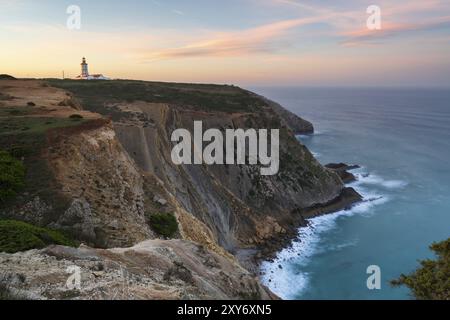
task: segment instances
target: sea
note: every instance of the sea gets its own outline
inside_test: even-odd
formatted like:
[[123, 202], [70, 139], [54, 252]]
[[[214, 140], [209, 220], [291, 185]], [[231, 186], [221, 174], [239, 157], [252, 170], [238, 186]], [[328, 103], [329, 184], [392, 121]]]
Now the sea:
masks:
[[[312, 135], [298, 137], [311, 151], [321, 163], [342, 162], [359, 165], [359, 169], [353, 171], [358, 180], [351, 185], [364, 197], [364, 201], [350, 209], [311, 219], [308, 227], [299, 229], [298, 236], [291, 245], [280, 252], [275, 260], [264, 262], [261, 269], [263, 283], [285, 300], [343, 300], [412, 299], [410, 291], [405, 287], [395, 288], [390, 285], [390, 281], [415, 270], [421, 260], [435, 257], [428, 247], [434, 242], [450, 238], [450, 89], [438, 88], [329, 88], [257, 87], [250, 89], [279, 103], [289, 110], [313, 123], [317, 132]], [[372, 283], [375, 275], [380, 281], [380, 286], [367, 286]], [[371, 266], [379, 267], [379, 273], [372, 274]]]

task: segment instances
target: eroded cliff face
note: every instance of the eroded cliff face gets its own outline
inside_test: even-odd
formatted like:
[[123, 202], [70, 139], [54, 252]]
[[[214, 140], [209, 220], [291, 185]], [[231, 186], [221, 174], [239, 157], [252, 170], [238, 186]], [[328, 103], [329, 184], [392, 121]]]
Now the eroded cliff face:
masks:
[[[340, 178], [333, 172], [321, 166], [307, 149], [294, 136], [298, 133], [311, 133], [313, 129], [310, 123], [283, 109], [280, 105], [247, 91], [230, 86], [168, 84], [125, 81], [87, 85], [74, 82], [51, 83], [69, 91], [87, 110], [111, 117], [117, 137], [128, 154], [144, 174], [152, 175], [161, 181], [163, 188], [173, 197], [172, 205], [190, 214], [209, 229], [215, 241], [231, 253], [235, 253], [242, 249], [262, 247], [273, 240], [290, 232], [303, 222], [312, 207], [316, 213], [323, 213], [327, 209], [317, 210], [321, 205], [330, 204], [343, 193], [344, 186]], [[273, 176], [261, 176], [259, 166], [245, 165], [174, 165], [171, 159], [172, 142], [170, 138], [173, 131], [180, 128], [188, 129], [193, 134], [194, 121], [202, 121], [204, 130], [214, 128], [223, 131], [227, 129], [280, 129], [280, 173]]]
[[61, 192], [72, 200], [69, 207], [65, 210], [51, 226], [61, 229], [65, 229], [76, 235], [81, 240], [99, 247], [130, 246], [138, 242], [154, 237], [146, 222], [144, 200], [144, 181], [142, 175], [116, 138], [115, 132], [109, 122], [97, 128], [77, 128], [78, 132], [74, 130], [59, 130], [51, 135], [50, 140], [51, 147], [48, 151], [48, 160], [55, 173], [57, 180], [61, 186]]
[[[260, 244], [277, 234], [283, 233], [296, 219], [294, 211], [301, 208], [308, 208], [320, 203], [326, 203], [339, 196], [343, 188], [342, 182], [335, 174], [325, 169], [316, 161], [308, 150], [297, 141], [292, 131], [273, 109], [266, 107], [255, 113], [232, 113], [200, 111], [174, 105], [138, 102], [109, 105], [131, 115], [113, 123], [121, 143], [142, 170], [153, 173], [159, 177], [185, 210], [191, 213], [210, 228], [221, 245], [232, 252], [237, 248]], [[204, 130], [215, 128], [224, 131], [228, 129], [249, 128], [264, 129], [281, 128], [280, 171], [278, 175], [270, 176], [262, 176], [258, 166], [242, 165], [216, 165], [212, 166], [200, 165], [173, 165], [171, 158], [172, 145], [170, 138], [173, 131], [179, 128], [184, 128], [192, 132], [194, 121], [202, 121]]]

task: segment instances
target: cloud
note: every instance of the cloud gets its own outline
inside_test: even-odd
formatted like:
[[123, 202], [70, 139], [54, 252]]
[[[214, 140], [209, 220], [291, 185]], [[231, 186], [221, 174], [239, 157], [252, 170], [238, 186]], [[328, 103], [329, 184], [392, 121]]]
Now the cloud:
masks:
[[429, 0], [397, 1], [393, 4], [381, 1], [383, 25], [383, 30], [372, 31], [366, 28], [366, 20], [368, 16], [362, 5], [360, 10], [335, 10], [322, 6], [306, 4], [295, 0], [266, 0], [265, 4], [291, 6], [301, 9], [303, 14], [307, 13], [310, 17], [284, 20], [249, 29], [232, 32], [223, 32], [176, 47], [170, 47], [165, 49], [144, 53], [144, 61], [152, 61], [200, 57], [230, 57], [243, 56], [251, 54], [274, 54], [283, 50], [278, 41], [289, 31], [299, 27], [316, 23], [326, 23], [331, 29], [329, 36], [335, 37], [337, 43], [347, 46], [352, 45], [373, 45], [379, 40], [401, 34], [428, 30], [448, 25], [448, 17], [436, 17], [424, 22], [407, 22], [412, 20], [411, 15], [436, 10], [446, 5], [439, 0]]
[[[382, 30], [369, 30], [366, 26], [366, 20], [368, 17], [363, 7], [370, 4], [369, 2], [361, 5], [359, 0], [357, 3], [362, 9], [357, 11], [351, 10], [338, 10], [332, 11], [328, 8], [316, 5], [306, 5], [295, 0], [266, 0], [273, 4], [287, 5], [307, 10], [311, 13], [318, 14], [322, 16], [328, 16], [328, 24], [334, 28], [336, 37], [340, 38], [343, 36], [347, 38], [339, 43], [346, 45], [367, 44], [373, 44], [377, 40], [408, 33], [430, 30], [448, 25], [448, 17], [441, 14], [450, 12], [450, 2], [439, 0], [399, 0], [394, 2], [390, 1], [378, 1], [378, 5], [381, 9], [383, 25]], [[424, 21], [425, 13], [431, 14], [432, 18]], [[351, 4], [350, 0], [347, 4]], [[351, 6], [356, 7], [357, 4]]]
[[252, 53], [265, 53], [277, 51], [279, 49], [274, 45], [274, 41], [282, 35], [294, 28], [305, 25], [321, 21], [326, 17], [317, 17], [296, 19], [284, 20], [237, 32], [230, 32], [218, 34], [210, 38], [195, 42], [182, 46], [153, 52], [146, 54], [144, 60], [151, 61], [169, 59], [186, 58], [212, 56], [240, 56]]
[[185, 13], [183, 11], [175, 9], [174, 9], [171, 11], [175, 14], [180, 15], [185, 15]]
[[342, 35], [347, 38], [341, 42], [343, 45], [350, 46], [365, 44], [375, 43], [376, 41], [400, 35], [413, 34], [424, 31], [429, 31], [441, 28], [450, 27], [450, 16], [445, 16], [422, 22], [416, 23], [384, 23], [381, 30], [370, 30], [367, 28], [363, 28], [358, 30], [347, 32]]

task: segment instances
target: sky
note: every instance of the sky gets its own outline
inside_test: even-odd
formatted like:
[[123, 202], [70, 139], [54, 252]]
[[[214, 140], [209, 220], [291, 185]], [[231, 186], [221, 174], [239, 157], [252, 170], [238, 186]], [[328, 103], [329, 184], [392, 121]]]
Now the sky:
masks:
[[[252, 86], [262, 85], [297, 86], [450, 86], [450, 0], [314, 0], [164, 0], [130, 0], [126, 1], [104, 0], [0, 0], [0, 72], [20, 77], [62, 77], [62, 71], [68, 77], [76, 77], [80, 72], [81, 57], [86, 56], [91, 73], [101, 73], [112, 78], [183, 82], [222, 83]], [[80, 9], [81, 29], [70, 30], [67, 26], [67, 7], [77, 5]], [[371, 30], [366, 26], [370, 15], [366, 10], [372, 4], [381, 9], [381, 30]]]

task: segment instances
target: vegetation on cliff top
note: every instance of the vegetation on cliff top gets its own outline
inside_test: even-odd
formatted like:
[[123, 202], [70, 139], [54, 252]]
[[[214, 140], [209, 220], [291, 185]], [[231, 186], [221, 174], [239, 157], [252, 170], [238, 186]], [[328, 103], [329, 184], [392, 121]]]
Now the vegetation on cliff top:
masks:
[[405, 285], [412, 290], [412, 294], [419, 300], [450, 300], [450, 238], [445, 241], [431, 245], [430, 249], [435, 252], [437, 259], [435, 260], [428, 259], [420, 262], [421, 263], [421, 267], [411, 274], [407, 275], [402, 274], [399, 279], [392, 281], [392, 285], [397, 286]]
[[[0, 210], [0, 217], [9, 218], [12, 211], [8, 209], [18, 203], [22, 204], [31, 198], [50, 199], [56, 215], [59, 208], [65, 207], [66, 203], [56, 195], [55, 191], [60, 189], [56, 182], [42, 151], [48, 146], [48, 138], [47, 134], [50, 130], [73, 127], [84, 124], [87, 120], [83, 119], [61, 118], [34, 115], [36, 110], [21, 106], [0, 108], [0, 150], [4, 150], [0, 155]], [[29, 199], [23, 198], [24, 193], [28, 195]], [[23, 161], [13, 161], [14, 157]], [[10, 159], [7, 154], [11, 155]]]
[[166, 83], [124, 80], [104, 81], [93, 82], [89, 81], [61, 80], [52, 79], [48, 81], [50, 85], [72, 92], [76, 98], [81, 100], [85, 109], [105, 115], [110, 116], [116, 121], [125, 115], [119, 111], [114, 112], [111, 108], [107, 108], [105, 104], [112, 103], [142, 101], [152, 103], [165, 103], [189, 107], [200, 110], [209, 111], [236, 112], [252, 112], [266, 103], [250, 92], [237, 87], [228, 85], [196, 84]]
[[0, 252], [14, 253], [34, 249], [40, 249], [52, 244], [68, 246], [76, 246], [75, 242], [70, 239], [59, 231], [34, 226], [30, 224], [23, 222], [11, 220], [0, 220]]
[[6, 74], [0, 74], [0, 80], [17, 80], [16, 78], [10, 75]]

